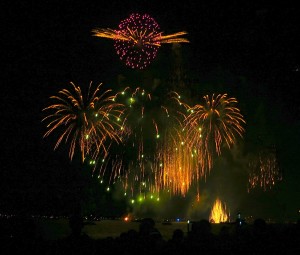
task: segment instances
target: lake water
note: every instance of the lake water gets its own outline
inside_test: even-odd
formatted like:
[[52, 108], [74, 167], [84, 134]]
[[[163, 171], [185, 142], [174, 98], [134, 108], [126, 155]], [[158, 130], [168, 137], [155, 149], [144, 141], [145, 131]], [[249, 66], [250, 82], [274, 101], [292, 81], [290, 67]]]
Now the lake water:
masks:
[[[100, 221], [96, 221], [91, 224], [86, 224], [83, 229], [83, 232], [89, 236], [94, 239], [100, 239], [108, 237], [118, 237], [122, 232], [126, 232], [131, 229], [138, 231], [140, 223], [138, 222], [128, 222], [121, 220], [102, 220]], [[38, 223], [38, 227], [41, 234], [45, 239], [53, 240], [65, 237], [70, 234], [70, 230], [67, 219], [62, 219], [52, 220], [46, 219], [48, 220], [40, 220]], [[161, 222], [156, 222], [155, 226], [160, 232], [165, 240], [169, 240], [172, 236], [173, 232], [177, 229], [181, 229], [184, 233], [186, 235], [188, 231], [188, 222], [173, 222], [169, 225], [162, 224]], [[212, 224], [212, 232], [217, 234], [219, 230], [219, 224]]]

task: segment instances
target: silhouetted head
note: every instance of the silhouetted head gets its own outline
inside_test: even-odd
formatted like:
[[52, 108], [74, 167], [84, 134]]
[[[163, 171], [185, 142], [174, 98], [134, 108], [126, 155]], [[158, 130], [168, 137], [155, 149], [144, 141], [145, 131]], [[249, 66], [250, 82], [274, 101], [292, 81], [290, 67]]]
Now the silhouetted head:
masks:
[[266, 230], [267, 225], [264, 219], [258, 218], [257, 220], [256, 218], [253, 224], [254, 230], [256, 232], [262, 232]]
[[144, 218], [141, 222], [139, 228], [139, 233], [142, 235], [149, 235], [151, 230], [154, 228], [155, 224], [154, 220], [151, 218]]
[[192, 232], [203, 234], [209, 234], [211, 231], [211, 225], [209, 221], [205, 219], [203, 219], [197, 222], [194, 222], [192, 225]]
[[179, 241], [183, 239], [184, 237], [184, 232], [180, 229], [175, 229], [172, 236], [172, 240], [177, 241]]

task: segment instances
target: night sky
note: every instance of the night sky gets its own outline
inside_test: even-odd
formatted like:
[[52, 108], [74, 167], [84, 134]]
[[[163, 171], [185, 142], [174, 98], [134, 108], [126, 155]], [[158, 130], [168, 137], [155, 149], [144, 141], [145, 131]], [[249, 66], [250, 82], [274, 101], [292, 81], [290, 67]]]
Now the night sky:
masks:
[[[221, 1], [183, 1], [179, 3], [163, 1], [156, 5], [151, 1], [90, 1], [22, 1], [17, 4], [11, 3], [4, 6], [3, 57], [4, 70], [2, 69], [1, 131], [0, 212], [27, 213], [65, 213], [64, 205], [71, 204], [77, 184], [86, 181], [92, 185], [94, 181], [85, 176], [73, 183], [78, 176], [73, 169], [80, 168], [75, 160], [70, 164], [66, 146], [62, 145], [57, 151], [53, 151], [56, 136], [43, 139], [46, 128], [41, 121], [44, 116], [42, 109], [49, 105], [49, 98], [71, 82], [86, 88], [91, 81], [113, 88], [118, 88], [118, 77], [124, 76], [126, 81], [136, 86], [150, 77], [161, 80], [161, 87], [168, 79], [166, 74], [172, 67], [172, 45], [162, 45], [155, 60], [145, 71], [130, 70], [120, 61], [114, 50], [112, 40], [90, 36], [94, 27], [117, 28], [119, 22], [134, 12], [147, 13], [155, 19], [166, 34], [187, 30], [190, 43], [181, 45], [181, 64], [186, 76], [186, 88], [196, 98], [200, 98], [206, 93], [226, 93], [238, 99], [241, 111], [247, 123], [245, 136], [239, 147], [220, 158], [202, 190], [203, 198], [202, 210], [205, 214], [217, 195], [227, 202], [233, 213], [240, 210], [244, 215], [285, 220], [299, 218], [300, 200], [299, 182], [300, 178], [299, 166], [300, 116], [298, 89], [299, 83], [299, 7], [255, 4], [249, 2], [229, 4]], [[283, 179], [270, 191], [256, 190], [248, 195], [247, 188], [245, 163], [249, 155], [263, 147], [275, 147]], [[107, 206], [107, 210], [118, 210], [123, 206], [114, 203], [100, 192], [94, 191], [94, 195]], [[189, 211], [190, 200], [174, 201], [172, 217], [177, 208], [185, 207], [185, 212]]]

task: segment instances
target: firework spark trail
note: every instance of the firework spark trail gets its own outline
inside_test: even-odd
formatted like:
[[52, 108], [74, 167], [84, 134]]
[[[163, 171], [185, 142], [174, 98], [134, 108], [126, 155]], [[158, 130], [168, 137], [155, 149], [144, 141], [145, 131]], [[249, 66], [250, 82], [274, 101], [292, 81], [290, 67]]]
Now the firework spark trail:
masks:
[[[120, 140], [122, 140], [121, 148], [115, 148], [114, 155], [107, 156], [107, 160], [111, 160], [111, 167], [113, 176], [110, 181], [114, 181], [117, 177], [122, 176], [124, 192], [126, 193], [131, 190], [131, 193], [138, 190], [141, 192], [141, 188], [140, 184], [146, 182], [152, 170], [149, 166], [148, 162], [152, 160], [155, 149], [150, 148], [147, 140], [152, 133], [153, 138], [157, 135], [158, 129], [157, 125], [149, 109], [148, 105], [151, 100], [151, 95], [141, 88], [131, 89], [130, 87], [126, 87], [125, 89], [117, 93], [114, 100], [125, 106], [121, 127], [122, 131], [120, 135]], [[105, 173], [102, 167], [102, 172], [98, 172], [100, 176]]]
[[[188, 169], [190, 153], [181, 149], [182, 157], [178, 157], [178, 153], [175, 149], [174, 145], [184, 147], [177, 142], [181, 140], [182, 126], [178, 126], [180, 117], [184, 117], [174, 115], [174, 111], [170, 112], [167, 106], [153, 107], [151, 94], [139, 87], [135, 89], [127, 88], [117, 93], [114, 100], [126, 106], [126, 110], [124, 110], [121, 127], [123, 133], [119, 136], [122, 141], [121, 150], [115, 151], [115, 155], [109, 155], [102, 164], [99, 172], [99, 176], [104, 176], [107, 165], [106, 161], [112, 161], [111, 170], [114, 175], [111, 179], [113, 181], [121, 174], [125, 193], [131, 189], [131, 192], [140, 193], [146, 191], [152, 193], [159, 193], [165, 190], [171, 190], [171, 193], [176, 193], [185, 194], [190, 186], [191, 180], [189, 176], [192, 172]], [[168, 185], [164, 179], [166, 176], [163, 171], [170, 171], [171, 181]], [[168, 170], [174, 166], [178, 167], [176, 169], [182, 168], [181, 172], [177, 175], [175, 170]], [[121, 155], [124, 150], [126, 155]], [[180, 128], [175, 133], [176, 128]], [[172, 133], [173, 136], [168, 136]], [[169, 137], [167, 142], [166, 137]], [[184, 154], [189, 153], [189, 155]]]
[[117, 54], [121, 60], [125, 62], [126, 65], [132, 68], [143, 69], [147, 67], [155, 58], [159, 48], [162, 44], [185, 43], [189, 43], [189, 39], [180, 37], [187, 34], [187, 32], [183, 31], [167, 35], [165, 35], [161, 32], [158, 24], [152, 17], [147, 14], [137, 14], [132, 14], [127, 18], [120, 22], [118, 29], [102, 28], [96, 28], [92, 30], [92, 35], [97, 37], [106, 38], [114, 40], [114, 46]]
[[258, 187], [262, 188], [264, 192], [265, 191], [272, 189], [275, 184], [282, 180], [282, 175], [277, 159], [276, 154], [274, 150], [265, 149], [259, 152], [258, 156], [254, 157], [249, 161], [249, 165], [250, 171], [248, 181], [248, 192]]
[[80, 87], [71, 82], [73, 90], [63, 89], [58, 92], [58, 96], [49, 97], [57, 102], [43, 109], [43, 111], [51, 111], [51, 113], [41, 120], [44, 121], [48, 121], [47, 127], [47, 131], [44, 135], [45, 138], [55, 131], [62, 129], [62, 133], [59, 137], [54, 148], [55, 150], [64, 139], [66, 143], [70, 140], [69, 157], [72, 161], [77, 145], [81, 153], [82, 162], [84, 161], [88, 155], [95, 159], [101, 153], [107, 154], [107, 142], [113, 141], [118, 142], [120, 141], [117, 132], [119, 125], [116, 120], [120, 118], [123, 113], [122, 105], [114, 102], [114, 95], [110, 95], [111, 90], [107, 90], [101, 93], [100, 89], [103, 84], [99, 84], [92, 94], [91, 91], [92, 82], [90, 83], [86, 99], [83, 95]]
[[195, 159], [193, 159], [194, 155], [192, 150], [186, 141], [186, 137], [180, 126], [177, 130], [174, 126], [173, 132], [169, 129], [169, 137], [166, 138], [164, 146], [162, 148], [161, 155], [162, 155], [160, 167], [161, 175], [162, 175], [160, 184], [162, 188], [169, 190], [174, 194], [186, 195], [196, 176], [195, 173], [198, 167]]
[[[181, 111], [177, 104], [168, 107], [162, 106], [163, 114], [168, 124], [162, 135], [161, 141], [158, 147], [156, 170], [156, 178], [158, 186], [158, 191], [166, 190], [172, 194], [186, 195], [194, 179], [194, 173], [197, 168], [193, 159], [192, 160], [193, 155], [192, 148], [189, 147], [190, 143], [188, 141], [184, 131], [182, 120], [184, 119], [184, 115]], [[172, 92], [171, 94], [171, 99], [173, 99]]]
[[242, 137], [244, 130], [243, 125], [245, 121], [239, 109], [235, 105], [238, 101], [234, 98], [228, 98], [226, 94], [214, 96], [214, 94], [210, 97], [207, 95], [203, 97], [205, 103], [201, 104], [197, 104], [191, 107], [179, 101], [181, 103], [186, 107], [188, 114], [185, 120], [185, 128], [187, 129], [188, 135], [193, 143], [193, 147], [198, 148], [199, 152], [199, 161], [202, 168], [201, 171], [201, 175], [206, 175], [211, 169], [213, 165], [213, 159], [215, 152], [218, 157], [221, 153], [221, 147], [224, 143], [230, 149], [236, 140], [236, 136]]
[[[172, 194], [186, 195], [189, 189], [193, 183], [198, 183], [201, 178], [205, 177], [205, 173], [203, 165], [208, 165], [210, 168], [210, 161], [208, 164], [203, 157], [207, 151], [200, 147], [195, 146], [192, 136], [189, 136], [184, 126], [185, 114], [182, 110], [186, 110], [187, 105], [179, 101], [180, 97], [177, 93], [174, 93], [172, 97], [178, 105], [177, 108], [183, 106], [181, 111], [177, 109], [174, 114], [170, 114], [168, 107], [163, 106], [161, 107], [164, 118], [168, 120], [163, 133], [160, 134], [156, 123], [153, 119], [153, 125], [156, 131], [156, 137], [161, 139], [156, 140], [156, 148], [151, 152], [153, 161], [149, 175], [152, 175], [148, 181], [154, 179], [153, 185], [148, 183], [149, 190], [152, 192], [160, 192], [168, 190]], [[139, 178], [140, 181], [145, 180], [145, 174]], [[144, 172], [144, 167], [141, 167], [143, 174]], [[200, 190], [198, 186], [196, 190]]]
[[[199, 179], [206, 178], [207, 170], [212, 169], [213, 155], [213, 147], [217, 154], [221, 152], [220, 146], [225, 139], [224, 135], [232, 136], [226, 141], [230, 141], [229, 146], [234, 142], [234, 127], [229, 126], [243, 118], [239, 113], [238, 109], [232, 105], [237, 101], [233, 99], [228, 100], [226, 95], [217, 97], [218, 101], [212, 97], [213, 105], [208, 99], [206, 108], [200, 104], [192, 108], [182, 101], [180, 95], [175, 92], [170, 95], [163, 105], [153, 107], [151, 94], [139, 87], [135, 89], [127, 87], [122, 91], [118, 92], [112, 100], [126, 107], [122, 116], [118, 136], [122, 142], [121, 149], [114, 151], [115, 155], [106, 155], [105, 159], [101, 164], [99, 172], [99, 178], [104, 176], [108, 163], [111, 171], [110, 182], [114, 182], [119, 176], [125, 193], [137, 194], [156, 193], [168, 192], [172, 194], [186, 195], [192, 185], [196, 184], [199, 197]], [[216, 118], [206, 117], [211, 110], [211, 105], [215, 106]], [[213, 139], [216, 132], [216, 141], [208, 141]], [[202, 122], [200, 129], [197, 122]], [[206, 139], [202, 139], [203, 134], [206, 135]], [[220, 97], [224, 99], [221, 103]], [[208, 132], [204, 132], [207, 127]], [[222, 133], [222, 128], [226, 131]], [[219, 128], [218, 121], [221, 123]]]
[[[143, 192], [146, 188], [153, 193], [157, 191], [156, 180], [152, 177], [155, 170], [154, 162], [158, 144], [159, 142], [159, 128], [156, 119], [160, 113], [155, 111], [152, 107], [152, 98], [150, 93], [146, 93], [144, 89], [138, 87], [131, 95], [129, 92], [129, 98], [128, 102], [130, 111], [129, 110], [126, 124], [132, 131], [132, 135], [128, 140], [134, 143], [134, 147], [137, 148], [137, 160], [132, 159], [128, 172], [128, 179], [132, 190], [138, 189], [139, 193]], [[138, 187], [134, 187], [134, 182], [138, 183]], [[130, 176], [135, 178], [130, 180]]]
[[172, 34], [168, 35], [162, 35], [156, 36], [153, 40], [153, 41], [157, 41], [159, 44], [159, 46], [164, 43], [189, 43], [189, 40], [185, 38], [181, 38], [178, 36], [187, 35], [187, 32], [183, 31]]

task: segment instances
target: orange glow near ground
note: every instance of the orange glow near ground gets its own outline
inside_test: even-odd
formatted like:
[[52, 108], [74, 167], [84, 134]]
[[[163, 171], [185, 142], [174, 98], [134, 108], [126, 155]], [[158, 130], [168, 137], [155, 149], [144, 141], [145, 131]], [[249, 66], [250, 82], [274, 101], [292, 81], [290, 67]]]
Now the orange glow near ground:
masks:
[[227, 222], [229, 219], [229, 215], [226, 210], [226, 206], [224, 203], [224, 206], [219, 198], [217, 198], [215, 202], [211, 211], [211, 213], [209, 219], [210, 222], [215, 223]]

